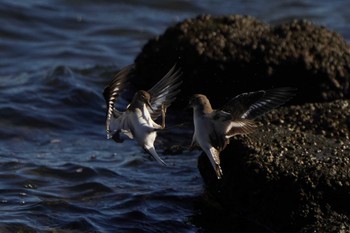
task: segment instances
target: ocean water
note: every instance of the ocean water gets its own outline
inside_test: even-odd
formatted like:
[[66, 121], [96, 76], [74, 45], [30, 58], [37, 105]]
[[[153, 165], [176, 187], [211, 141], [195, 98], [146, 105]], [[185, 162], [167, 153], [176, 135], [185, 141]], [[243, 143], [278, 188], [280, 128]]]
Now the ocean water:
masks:
[[129, 1], [89, 0], [1, 0], [0, 5], [0, 203], [0, 232], [209, 232], [198, 221], [192, 222], [193, 217], [199, 214], [196, 204], [205, 190], [197, 168], [198, 151], [169, 155], [162, 154], [163, 149], [173, 144], [189, 145], [192, 131], [190, 127], [177, 128], [159, 135], [156, 146], [161, 156], [170, 166], [165, 168], [152, 161], [132, 140], [119, 144], [106, 140], [104, 128], [105, 104], [102, 95], [103, 88], [120, 68], [132, 62], [148, 39], [163, 33], [166, 28], [186, 18], [208, 13], [216, 15], [231, 14], [251, 15], [265, 22], [274, 24], [294, 18], [305, 18], [338, 32], [350, 41], [350, 4], [347, 0], [326, 1], [296, 0], [281, 1], [275, 0], [264, 2], [256, 0], [242, 1], [201, 1], [197, 0], [163, 1], [133, 0]]

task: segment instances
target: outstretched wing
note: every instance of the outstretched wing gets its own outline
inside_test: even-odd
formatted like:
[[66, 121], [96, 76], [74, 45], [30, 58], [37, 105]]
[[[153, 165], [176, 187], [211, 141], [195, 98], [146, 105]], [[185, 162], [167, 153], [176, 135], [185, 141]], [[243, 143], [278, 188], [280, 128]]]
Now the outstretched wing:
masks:
[[121, 92], [125, 86], [129, 75], [134, 68], [134, 65], [129, 65], [125, 67], [115, 75], [113, 79], [105, 88], [103, 94], [106, 102], [107, 108], [106, 117], [106, 121], [105, 125], [107, 133], [109, 132], [110, 128], [111, 119], [113, 118], [117, 118], [122, 114], [115, 108], [115, 104]]
[[218, 151], [223, 151], [229, 142], [229, 140], [232, 136], [252, 133], [257, 127], [254, 121], [249, 119], [244, 119], [242, 118], [233, 120], [231, 114], [227, 112], [220, 110], [214, 110], [211, 114], [212, 122], [211, 120], [213, 130], [209, 133], [210, 142]]
[[257, 127], [257, 126], [253, 120], [245, 119], [237, 119], [239, 120], [232, 121], [229, 126], [228, 129], [230, 130], [226, 133], [226, 137], [229, 138], [236, 135], [242, 135], [249, 134], [253, 132], [254, 132]]
[[166, 108], [175, 100], [176, 96], [180, 91], [181, 90], [177, 88], [181, 85], [182, 81], [179, 81], [179, 79], [182, 74], [180, 70], [181, 69], [176, 69], [176, 65], [174, 65], [164, 77], [149, 90], [148, 89], [148, 93], [152, 96], [150, 101], [153, 111], [151, 112], [151, 116], [153, 120], [154, 120], [161, 115], [162, 104]]
[[233, 120], [242, 118], [251, 120], [266, 113], [267, 112], [285, 103], [295, 95], [296, 89], [289, 87], [284, 87], [267, 90], [262, 90], [254, 92], [244, 93], [237, 96], [233, 98], [224, 105], [221, 110], [231, 113]]

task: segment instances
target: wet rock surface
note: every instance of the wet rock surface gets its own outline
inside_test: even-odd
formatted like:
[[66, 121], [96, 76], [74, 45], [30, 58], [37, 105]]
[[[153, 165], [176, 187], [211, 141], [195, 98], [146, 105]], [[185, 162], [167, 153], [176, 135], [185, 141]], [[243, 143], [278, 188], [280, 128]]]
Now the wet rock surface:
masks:
[[224, 175], [222, 180], [217, 180], [205, 153], [199, 157], [198, 166], [206, 186], [201, 205], [202, 215], [197, 220], [206, 223], [206, 229], [225, 232], [225, 230], [255, 232], [350, 232], [350, 226], [350, 117], [350, 77], [350, 47], [340, 35], [325, 28], [302, 20], [297, 20], [273, 26], [261, 22], [251, 17], [234, 15], [221, 17], [201, 16], [195, 19], [189, 19], [167, 29], [164, 34], [148, 42], [136, 60], [138, 77], [137, 85], [151, 86], [176, 62], [183, 71], [183, 91], [175, 105], [182, 107], [192, 93], [202, 93], [207, 95], [215, 108], [235, 95], [243, 92], [282, 86], [298, 87], [298, 94], [289, 102], [290, 106], [282, 107], [267, 114], [258, 120], [262, 125], [256, 132], [248, 136], [236, 136], [221, 154], [222, 166]]

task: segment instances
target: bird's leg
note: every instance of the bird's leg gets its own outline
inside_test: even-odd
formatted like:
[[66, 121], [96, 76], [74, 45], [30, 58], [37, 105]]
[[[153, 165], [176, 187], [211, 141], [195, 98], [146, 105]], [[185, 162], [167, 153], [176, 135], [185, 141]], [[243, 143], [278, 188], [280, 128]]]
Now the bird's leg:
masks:
[[161, 129], [164, 129], [165, 127], [165, 117], [167, 108], [163, 105], [165, 104], [162, 104], [161, 110], [162, 114], [162, 122]]
[[193, 139], [188, 149], [190, 152], [191, 152], [196, 149], [197, 144], [194, 138]]

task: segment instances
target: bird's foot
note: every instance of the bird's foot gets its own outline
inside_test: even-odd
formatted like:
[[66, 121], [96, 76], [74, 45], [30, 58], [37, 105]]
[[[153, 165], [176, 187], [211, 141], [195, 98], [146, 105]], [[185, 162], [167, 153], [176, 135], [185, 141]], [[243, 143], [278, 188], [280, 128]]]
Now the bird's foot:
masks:
[[167, 109], [167, 108], [163, 103], [161, 109], [163, 115], [165, 116]]

